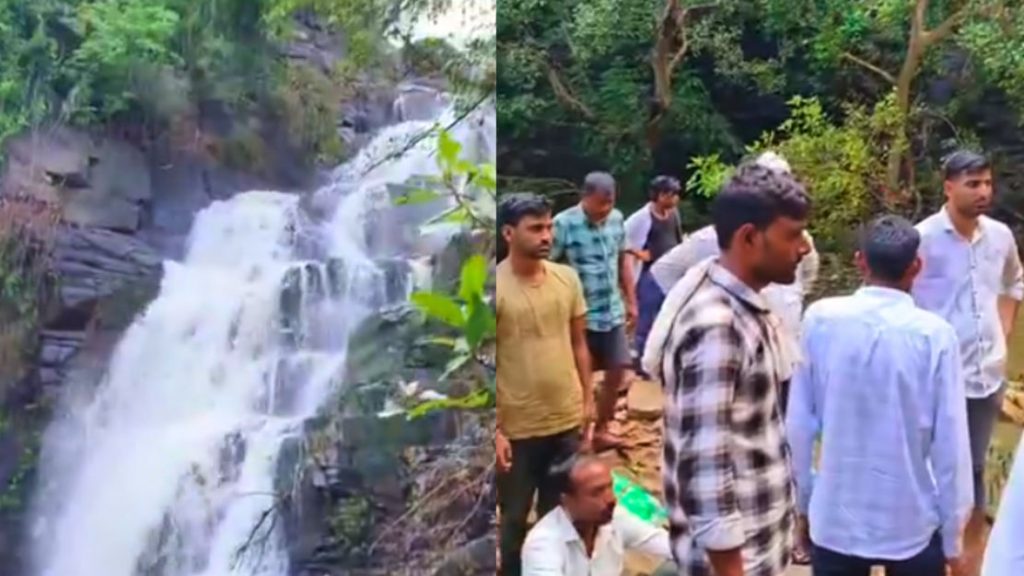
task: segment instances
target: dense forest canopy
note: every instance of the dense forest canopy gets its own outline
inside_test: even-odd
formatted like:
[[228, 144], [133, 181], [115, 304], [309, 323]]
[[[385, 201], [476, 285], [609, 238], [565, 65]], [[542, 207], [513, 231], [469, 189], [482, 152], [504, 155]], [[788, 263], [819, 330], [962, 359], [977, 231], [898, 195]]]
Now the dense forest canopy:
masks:
[[[339, 154], [333, 120], [346, 86], [368, 71], [393, 68], [395, 46], [420, 50], [419, 63], [444, 63], [459, 56], [441, 41], [412, 41], [409, 32], [416, 21], [451, 9], [451, 0], [32, 0], [0, 0], [0, 141], [43, 121], [61, 121], [89, 127], [120, 127], [148, 133], [172, 123], [185, 123], [198, 105], [213, 101], [239, 115], [258, 109], [277, 111], [284, 118], [298, 143], [327, 158]], [[285, 57], [282, 49], [294, 36], [298, 23], [311, 21], [343, 37], [346, 55], [325, 80]]]
[[1018, 221], [1014, 206], [1024, 201], [1024, 181], [1017, 168], [1023, 151], [1019, 128], [1024, 99], [1024, 2], [1004, 0], [745, 0], [741, 2], [668, 0], [498, 0], [498, 40], [499, 157], [504, 189], [529, 188], [567, 194], [588, 170], [608, 169], [622, 181], [627, 208], [642, 203], [644, 183], [656, 173], [670, 173], [687, 179], [692, 203], [699, 206], [711, 195], [736, 161], [768, 146], [782, 151], [811, 187], [818, 204], [817, 232], [827, 241], [842, 242], [850, 225], [879, 208], [917, 216], [940, 202], [935, 168], [943, 155], [962, 145], [991, 152], [999, 168], [1002, 217]]

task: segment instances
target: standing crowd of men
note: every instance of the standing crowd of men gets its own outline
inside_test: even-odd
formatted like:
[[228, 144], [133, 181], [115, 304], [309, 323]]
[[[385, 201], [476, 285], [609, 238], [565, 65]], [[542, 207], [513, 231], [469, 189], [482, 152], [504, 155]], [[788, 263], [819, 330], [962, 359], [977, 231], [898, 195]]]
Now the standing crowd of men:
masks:
[[[808, 228], [811, 198], [782, 157], [769, 153], [739, 166], [713, 200], [710, 225], [685, 236], [678, 217], [679, 181], [663, 175], [651, 181], [648, 204], [627, 219], [614, 207], [618, 191], [612, 175], [594, 172], [585, 178], [578, 204], [554, 216], [548, 199], [534, 194], [510, 194], [500, 202], [498, 221], [508, 256], [497, 265], [497, 455], [501, 574], [507, 576], [616, 576], [622, 573], [625, 550], [636, 549], [668, 560], [661, 573], [694, 576], [781, 576], [790, 564], [809, 562], [817, 576], [868, 576], [872, 566], [883, 565], [890, 576], [964, 576], [984, 558], [983, 576], [1024, 575], [1024, 458], [1019, 453], [986, 551], [985, 459], [1006, 384], [1007, 343], [1024, 290], [1024, 274], [1012, 230], [986, 215], [993, 197], [992, 171], [985, 156], [961, 150], [944, 161], [944, 206], [916, 225], [900, 217], [886, 214], [863, 226], [855, 259], [864, 283], [852, 294], [820, 299], [804, 310], [803, 303], [817, 276], [818, 258]], [[618, 399], [628, 391], [630, 369], [661, 383], [664, 397], [664, 449], [662, 471], [669, 529], [650, 525], [616, 506], [611, 470], [591, 453], [623, 445], [609, 426]], [[595, 369], [606, 375], [598, 391], [591, 384]], [[537, 523], [528, 525], [535, 504]]]

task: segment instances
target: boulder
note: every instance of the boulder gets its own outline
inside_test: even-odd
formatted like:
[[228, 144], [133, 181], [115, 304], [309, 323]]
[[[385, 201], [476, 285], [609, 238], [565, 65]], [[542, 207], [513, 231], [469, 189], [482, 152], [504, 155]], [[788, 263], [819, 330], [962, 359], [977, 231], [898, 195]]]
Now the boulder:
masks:
[[13, 138], [7, 145], [7, 161], [5, 171], [0, 181], [0, 194], [26, 196], [62, 206], [62, 221], [69, 224], [132, 232], [139, 229], [143, 207], [152, 199], [152, 189], [149, 169], [143, 154], [129, 143], [96, 136], [60, 125], [54, 128], [38, 129]]

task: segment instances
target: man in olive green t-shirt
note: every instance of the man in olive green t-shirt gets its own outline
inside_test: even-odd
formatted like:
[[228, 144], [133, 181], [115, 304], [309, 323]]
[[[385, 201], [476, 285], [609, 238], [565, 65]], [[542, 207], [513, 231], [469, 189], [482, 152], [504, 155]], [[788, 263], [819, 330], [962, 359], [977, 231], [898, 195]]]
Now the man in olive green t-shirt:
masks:
[[580, 280], [572, 268], [547, 261], [552, 243], [552, 209], [546, 198], [531, 194], [515, 194], [504, 197], [498, 211], [502, 235], [508, 246], [508, 257], [497, 266], [497, 412], [496, 449], [500, 522], [502, 576], [519, 576], [521, 572], [521, 548], [527, 532], [527, 520], [536, 492], [538, 518], [558, 505], [560, 490], [549, 470], [589, 443], [594, 412], [590, 359], [586, 339], [586, 305]]

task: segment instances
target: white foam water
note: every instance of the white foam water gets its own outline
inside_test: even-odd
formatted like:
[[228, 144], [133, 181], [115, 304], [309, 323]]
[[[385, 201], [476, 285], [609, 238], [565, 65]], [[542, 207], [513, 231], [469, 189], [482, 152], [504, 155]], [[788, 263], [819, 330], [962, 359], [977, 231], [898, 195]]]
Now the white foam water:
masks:
[[[47, 442], [54, 447], [50, 460], [62, 460], [42, 482], [47, 495], [35, 523], [36, 576], [287, 576], [289, 567], [278, 523], [269, 520], [276, 500], [274, 483], [280, 447], [342, 387], [348, 338], [363, 318], [387, 301], [384, 276], [367, 245], [368, 213], [387, 207], [387, 185], [406, 182], [412, 176], [437, 174], [433, 138], [377, 166], [386, 142], [422, 132], [430, 123], [415, 122], [388, 128], [352, 161], [336, 171], [332, 183], [318, 194], [336, 196], [336, 208], [325, 224], [312, 225], [297, 196], [273, 192], [248, 192], [210, 206], [196, 217], [183, 262], [167, 262], [158, 296], [122, 336], [99, 388], [87, 404], [72, 409], [71, 417], [51, 428]], [[455, 137], [493, 144], [493, 134], [476, 137], [479, 125]], [[418, 285], [430, 276], [419, 260], [413, 268]], [[494, 161], [492, 148], [483, 152]]]

